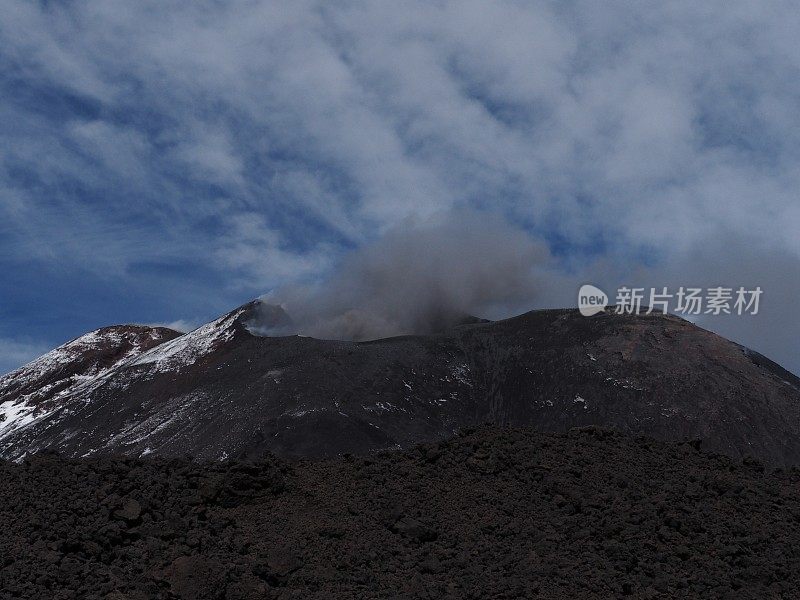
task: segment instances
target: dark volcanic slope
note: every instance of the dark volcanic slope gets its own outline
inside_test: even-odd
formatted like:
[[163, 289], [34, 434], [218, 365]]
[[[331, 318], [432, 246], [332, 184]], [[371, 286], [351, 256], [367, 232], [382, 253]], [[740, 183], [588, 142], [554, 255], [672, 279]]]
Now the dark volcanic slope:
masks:
[[167, 328], [135, 325], [121, 325], [101, 328], [68, 342], [15, 371], [0, 377], [0, 436], [6, 435], [28, 422], [40, 419], [63, 406], [70, 399], [80, 395], [80, 390], [90, 382], [101, 380], [119, 365], [164, 342], [179, 336], [179, 332]]
[[800, 464], [800, 390], [796, 381], [767, 360], [679, 318], [655, 314], [648, 316], [602, 314], [588, 319], [571, 310], [536, 311], [499, 322], [464, 325], [438, 335], [400, 337], [364, 343], [326, 341], [296, 336], [268, 338], [251, 335], [246, 326], [258, 306], [251, 303], [193, 332], [161, 344], [89, 382], [63, 402], [63, 407], [0, 438], [0, 455], [14, 458], [36, 449], [50, 447], [73, 456], [120, 452], [135, 456], [192, 454], [205, 458], [253, 456], [270, 450], [281, 455], [331, 455], [343, 452], [359, 453], [446, 437], [462, 426], [485, 422], [534, 426], [542, 430], [561, 431], [577, 425], [599, 424], [664, 439], [703, 438], [709, 447], [736, 456], [751, 454], [775, 464]]
[[147, 459], [67, 461], [44, 455], [23, 464], [0, 463], [0, 597], [98, 600], [320, 598], [536, 598], [605, 599], [618, 597], [733, 599], [796, 598], [800, 583], [800, 471], [766, 472], [760, 464], [707, 454], [691, 444], [663, 443], [592, 429], [557, 435], [483, 428], [464, 436], [409, 451], [323, 461], [192, 464], [179, 460]]

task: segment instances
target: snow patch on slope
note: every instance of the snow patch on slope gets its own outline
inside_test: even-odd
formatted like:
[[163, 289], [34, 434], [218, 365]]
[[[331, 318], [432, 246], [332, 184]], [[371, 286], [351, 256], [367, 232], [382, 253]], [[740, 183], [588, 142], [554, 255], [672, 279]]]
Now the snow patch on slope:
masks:
[[[18, 369], [0, 378], [0, 440], [5, 437], [51, 415], [64, 406], [68, 398], [78, 396], [89, 390], [95, 382], [102, 381], [120, 364], [141, 353], [141, 348], [163, 338], [164, 333], [154, 329], [148, 331], [128, 326], [117, 326], [98, 329], [77, 338], [51, 351]], [[90, 353], [101, 353], [108, 349], [123, 349], [127, 343], [131, 346], [116, 357], [112, 364], [103, 367], [101, 360], [86, 363], [78, 373], [67, 374]], [[43, 385], [39, 382], [50, 381]]]
[[35, 407], [23, 402], [15, 403], [12, 401], [7, 401], [0, 404], [0, 438], [12, 431], [19, 429], [35, 421], [40, 416], [44, 415], [34, 415]]
[[235, 334], [234, 323], [244, 313], [244, 309], [239, 309], [201, 327], [143, 353], [131, 362], [128, 366], [143, 365], [152, 365], [156, 371], [162, 372], [171, 371], [193, 364], [222, 344], [231, 340]]
[[105, 345], [119, 344], [123, 338], [121, 334], [111, 331], [103, 334], [100, 329], [79, 337], [47, 353], [14, 371], [0, 378], [0, 390], [12, 384], [22, 384], [39, 380], [69, 364], [85, 352], [98, 349]]
[[145, 455], [156, 451], [169, 440], [174, 440], [181, 434], [181, 430], [190, 422], [190, 415], [196, 407], [196, 403], [209, 400], [209, 396], [201, 392], [172, 397], [163, 405], [142, 420], [134, 419], [129, 421], [116, 433], [104, 440], [98, 442], [97, 446], [90, 449], [87, 455], [93, 454], [99, 451], [112, 449], [121, 450], [143, 446], [140, 455]]

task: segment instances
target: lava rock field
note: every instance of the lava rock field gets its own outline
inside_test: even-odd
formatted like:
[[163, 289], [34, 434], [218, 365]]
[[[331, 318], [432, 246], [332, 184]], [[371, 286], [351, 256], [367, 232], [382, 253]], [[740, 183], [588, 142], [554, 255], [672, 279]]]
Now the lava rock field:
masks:
[[90, 600], [312, 598], [793, 598], [800, 585], [800, 469], [773, 470], [752, 459], [741, 461], [703, 451], [699, 442], [661, 442], [589, 426], [558, 435], [489, 426], [466, 430], [450, 440], [364, 457], [296, 461], [269, 457], [253, 462], [195, 462], [187, 459], [133, 458], [65, 459], [46, 452], [19, 463], [0, 462], [0, 599], [34, 598]]

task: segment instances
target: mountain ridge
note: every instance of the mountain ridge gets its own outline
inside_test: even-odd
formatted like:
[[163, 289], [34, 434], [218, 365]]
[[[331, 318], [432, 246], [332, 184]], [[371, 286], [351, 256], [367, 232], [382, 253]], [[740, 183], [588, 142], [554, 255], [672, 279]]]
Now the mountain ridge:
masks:
[[8, 433], [12, 428], [29, 423], [58, 408], [59, 399], [74, 395], [81, 387], [101, 378], [120, 364], [167, 340], [177, 338], [181, 333], [165, 327], [126, 324], [102, 327], [72, 339], [17, 369], [0, 377], [0, 436]]
[[[158, 342], [117, 362], [79, 387], [57, 396], [61, 402], [16, 427], [0, 429], [0, 457], [18, 459], [38, 450], [52, 449], [73, 457], [109, 454], [178, 456], [188, 454], [207, 459], [259, 456], [269, 452], [291, 456], [326, 456], [407, 447], [415, 443], [446, 438], [461, 428], [485, 422], [536, 427], [544, 431], [562, 431], [576, 426], [599, 425], [664, 439], [703, 438], [710, 448], [736, 457], [750, 455], [778, 465], [800, 464], [800, 390], [784, 376], [782, 366], [673, 315], [617, 315], [610, 311], [587, 319], [572, 309], [536, 310], [500, 321], [467, 323], [438, 334], [401, 336], [362, 343], [293, 336], [255, 336], [248, 325], [264, 306], [254, 300], [187, 334], [163, 333]], [[0, 377], [0, 407], [17, 408], [19, 399]]]

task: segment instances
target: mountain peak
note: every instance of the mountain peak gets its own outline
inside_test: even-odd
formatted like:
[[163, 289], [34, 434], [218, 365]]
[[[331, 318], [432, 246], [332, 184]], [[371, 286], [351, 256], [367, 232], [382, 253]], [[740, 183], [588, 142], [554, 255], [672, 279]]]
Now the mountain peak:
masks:
[[[18, 425], [0, 431], [0, 456], [18, 458], [38, 449], [51, 448], [72, 456], [108, 453], [173, 456], [188, 453], [207, 459], [258, 455], [268, 451], [286, 455], [330, 455], [345, 452], [367, 452], [448, 437], [459, 428], [485, 422], [537, 427], [545, 431], [559, 431], [577, 426], [598, 425], [665, 439], [704, 438], [706, 447], [735, 456], [750, 454], [775, 464], [800, 463], [800, 391], [777, 365], [744, 352], [740, 346], [683, 320], [666, 315], [606, 315], [586, 318], [574, 310], [533, 311], [506, 320], [455, 327], [433, 335], [410, 335], [358, 343], [274, 334], [289, 321], [282, 308], [254, 300], [187, 334], [166, 331], [168, 339], [152, 340], [150, 348], [131, 354], [118, 349], [125, 330], [101, 330], [73, 342], [82, 352], [62, 347], [56, 361], [46, 356], [40, 362], [58, 363], [62, 373], [89, 373], [70, 377], [63, 388], [53, 388], [53, 378], [29, 379], [23, 395], [10, 378], [0, 380], [0, 408]], [[117, 347], [105, 369], [78, 367], [97, 345]], [[128, 332], [148, 339], [162, 335], [145, 329]], [[45, 404], [33, 399], [48, 396], [55, 399]], [[274, 337], [264, 337], [259, 327], [266, 327]], [[60, 360], [69, 354], [76, 363]]]
[[258, 301], [251, 301], [212, 321], [156, 347], [144, 352], [131, 362], [132, 366], [148, 366], [152, 369], [163, 372], [178, 369], [192, 365], [203, 357], [216, 351], [245, 330], [245, 323], [258, 308]]
[[61, 400], [72, 395], [88, 382], [101, 378], [120, 364], [166, 341], [181, 336], [179, 332], [163, 327], [152, 327], [141, 325], [126, 324], [103, 327], [75, 338], [16, 370], [0, 378], [0, 438], [16, 429], [44, 417], [59, 408]]

